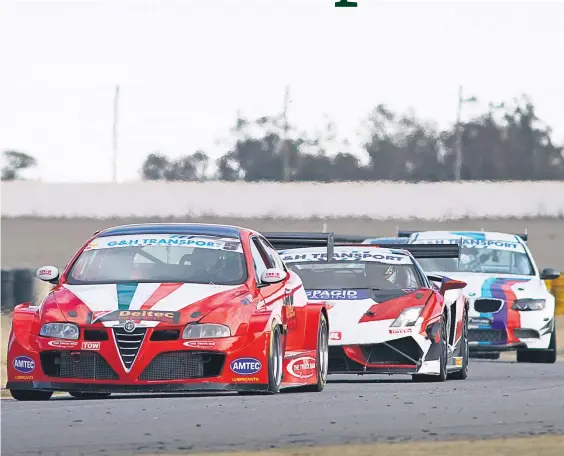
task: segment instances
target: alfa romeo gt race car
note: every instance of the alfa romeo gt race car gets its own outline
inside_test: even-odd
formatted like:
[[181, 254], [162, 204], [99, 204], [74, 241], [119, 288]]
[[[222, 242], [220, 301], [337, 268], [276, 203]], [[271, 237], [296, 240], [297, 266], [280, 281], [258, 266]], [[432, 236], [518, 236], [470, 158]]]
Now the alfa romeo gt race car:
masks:
[[[459, 246], [384, 246], [346, 243], [347, 237], [332, 234], [271, 233], [265, 235], [279, 251], [283, 261], [301, 277], [310, 301], [324, 302], [328, 309], [331, 323], [329, 346], [329, 374], [409, 374], [416, 381], [444, 381], [448, 378], [465, 379], [468, 374], [468, 305], [463, 294], [450, 303], [444, 299], [445, 291], [464, 288], [465, 282], [437, 276], [427, 277], [414, 258], [458, 258]], [[344, 242], [335, 244], [335, 239]], [[433, 281], [440, 282], [438, 287]]]
[[425, 231], [421, 232], [399, 231], [399, 235], [408, 238], [409, 245], [422, 244], [458, 244], [462, 247], [460, 259], [423, 259], [419, 261], [425, 271], [449, 276], [467, 282], [467, 287], [463, 290], [470, 302], [469, 341], [471, 353], [478, 357], [492, 354], [491, 358], [498, 358], [501, 351], [517, 351], [517, 362], [555, 363], [557, 355], [555, 324], [555, 298], [548, 290], [544, 281], [557, 279], [561, 274], [550, 268], [539, 270], [526, 243], [529, 236], [495, 232], [437, 231]]
[[320, 302], [309, 303], [301, 279], [284, 265], [274, 248], [259, 232], [239, 227], [196, 224], [141, 224], [115, 227], [97, 233], [84, 244], [61, 274], [55, 266], [38, 268], [37, 277], [56, 285], [38, 307], [25, 302], [15, 308], [8, 348], [8, 387], [16, 400], [48, 400], [55, 391], [69, 392], [73, 397], [105, 397], [112, 393], [233, 390], [240, 392], [277, 393], [280, 388], [295, 387], [311, 391], [323, 391], [327, 376], [329, 322], [326, 307]]

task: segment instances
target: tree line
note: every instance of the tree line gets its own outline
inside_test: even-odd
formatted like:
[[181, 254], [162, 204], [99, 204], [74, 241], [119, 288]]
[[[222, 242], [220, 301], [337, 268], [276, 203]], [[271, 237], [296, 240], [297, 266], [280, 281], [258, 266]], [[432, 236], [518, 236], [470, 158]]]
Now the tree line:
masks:
[[[437, 129], [432, 122], [407, 113], [396, 113], [384, 105], [379, 105], [372, 112], [366, 124], [367, 138], [362, 146], [365, 164], [359, 156], [346, 151], [348, 143], [335, 144], [333, 125], [329, 124], [320, 136], [312, 137], [292, 126], [285, 138], [283, 118], [279, 117], [261, 117], [252, 121], [238, 117], [232, 132], [234, 139], [232, 147], [216, 161], [216, 173], [207, 173], [212, 161], [202, 150], [173, 160], [162, 153], [152, 153], [145, 160], [141, 172], [144, 180], [197, 181], [212, 179], [231, 181], [318, 181], [322, 182], [387, 180], [402, 181], [450, 181], [455, 179], [455, 156], [457, 137], [457, 127], [441, 130]], [[487, 112], [460, 125], [459, 143], [462, 151], [461, 180], [564, 180], [564, 147], [553, 142], [551, 128], [537, 117], [534, 104], [526, 95], [510, 103], [492, 104]], [[328, 154], [329, 145], [338, 150], [335, 154]]]
[[[363, 157], [348, 152], [349, 142], [336, 140], [334, 124], [329, 123], [317, 136], [301, 131], [294, 125], [287, 125], [282, 116], [265, 116], [251, 120], [239, 116], [230, 132], [233, 138], [225, 153], [214, 162], [202, 149], [175, 159], [158, 152], [150, 153], [144, 161], [140, 173], [143, 180], [186, 181], [222, 180], [227, 181], [317, 181], [321, 182], [386, 180], [401, 181], [450, 181], [456, 178], [455, 164], [457, 146], [463, 151], [460, 172], [461, 180], [564, 180], [564, 146], [553, 141], [551, 128], [538, 118], [534, 104], [526, 95], [509, 103], [491, 104], [485, 113], [457, 126], [439, 130], [433, 122], [410, 113], [398, 113], [383, 105], [378, 105], [370, 114], [364, 125], [366, 137], [362, 145]], [[3, 153], [7, 164], [2, 170], [2, 180], [16, 180], [21, 170], [37, 165], [35, 159], [26, 153], [10, 150]]]

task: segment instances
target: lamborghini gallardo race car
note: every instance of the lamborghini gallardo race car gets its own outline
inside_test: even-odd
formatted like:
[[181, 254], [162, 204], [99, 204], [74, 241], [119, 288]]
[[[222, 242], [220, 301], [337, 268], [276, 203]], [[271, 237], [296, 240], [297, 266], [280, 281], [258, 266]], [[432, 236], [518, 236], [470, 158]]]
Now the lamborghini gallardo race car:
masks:
[[189, 224], [139, 224], [110, 228], [96, 234], [84, 244], [60, 275], [56, 266], [38, 268], [37, 277], [55, 285], [39, 307], [25, 303], [15, 307], [8, 349], [8, 387], [16, 400], [48, 400], [55, 391], [69, 392], [73, 397], [106, 397], [112, 393], [233, 390], [240, 392], [277, 393], [280, 388], [295, 387], [310, 391], [321, 391], [326, 384], [329, 324], [325, 305], [309, 302], [300, 278], [286, 267], [274, 249], [261, 234], [248, 229], [229, 226]]
[[448, 378], [465, 379], [468, 373], [468, 305], [463, 293], [458, 295], [458, 299], [448, 302], [443, 298], [447, 290], [459, 290], [466, 286], [464, 282], [440, 276], [426, 277], [415, 258], [458, 258], [459, 246], [364, 245], [347, 243], [347, 237], [328, 234], [269, 233], [265, 235], [279, 251], [283, 261], [301, 277], [310, 301], [324, 302], [328, 309], [331, 326], [329, 345], [329, 374], [410, 374], [415, 381], [444, 381]]
[[546, 363], [555, 363], [557, 355], [555, 324], [555, 299], [548, 290], [544, 281], [557, 279], [561, 274], [550, 268], [539, 270], [526, 243], [528, 236], [494, 232], [438, 231], [410, 232], [404, 231], [397, 234], [408, 238], [409, 245], [440, 244], [461, 245], [461, 259], [422, 259], [420, 263], [424, 270], [431, 273], [444, 274], [467, 282], [467, 287], [463, 290], [470, 302], [469, 340], [471, 353], [476, 356], [498, 358], [501, 351], [517, 351], [517, 362]]

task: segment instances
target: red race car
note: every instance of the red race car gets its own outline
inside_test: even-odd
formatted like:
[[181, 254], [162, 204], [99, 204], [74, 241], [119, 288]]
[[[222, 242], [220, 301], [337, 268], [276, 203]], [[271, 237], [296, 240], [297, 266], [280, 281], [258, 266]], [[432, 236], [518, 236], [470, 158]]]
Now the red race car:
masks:
[[48, 400], [56, 390], [66, 392], [77, 398], [107, 397], [112, 393], [194, 391], [225, 391], [277, 393], [280, 388], [292, 387], [310, 391], [322, 391], [327, 380], [329, 323], [325, 305], [309, 303], [300, 278], [286, 267], [273, 247], [259, 232], [239, 227], [197, 224], [140, 224], [114, 227], [95, 234], [75, 255], [62, 274], [53, 266], [38, 268], [37, 277], [56, 285], [39, 306], [24, 303], [15, 307], [8, 349], [8, 388], [16, 400]]

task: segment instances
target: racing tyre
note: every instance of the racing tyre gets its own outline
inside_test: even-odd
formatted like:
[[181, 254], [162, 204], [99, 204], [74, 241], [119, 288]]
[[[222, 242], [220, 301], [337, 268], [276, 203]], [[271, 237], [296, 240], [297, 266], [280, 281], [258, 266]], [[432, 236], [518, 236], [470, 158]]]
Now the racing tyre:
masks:
[[557, 356], [556, 331], [554, 327], [551, 337], [548, 349], [546, 350], [523, 350], [517, 351], [517, 362], [524, 363], [547, 363], [551, 364], [556, 362]]
[[111, 393], [97, 393], [75, 392], [69, 392], [69, 395], [75, 398], [80, 399], [103, 399], [108, 397], [111, 396]]
[[412, 375], [412, 380], [416, 382], [442, 382], [446, 381], [447, 377], [448, 344], [447, 314], [446, 313], [442, 315], [440, 330], [440, 371], [439, 375], [417, 374]]
[[11, 388], [10, 393], [13, 398], [19, 401], [45, 401], [50, 399], [53, 393], [48, 391], [26, 390], [12, 390]]
[[317, 379], [317, 383], [300, 388], [300, 391], [307, 392], [320, 392], [324, 389], [327, 382], [328, 369], [329, 339], [329, 332], [327, 319], [324, 313], [321, 313], [320, 318], [318, 334], [318, 339], [316, 359]]
[[271, 339], [269, 351], [268, 366], [269, 385], [267, 393], [274, 394], [279, 392], [281, 384], [283, 371], [283, 363], [284, 359], [282, 341], [282, 336], [280, 326], [276, 324], [271, 333]]
[[466, 313], [464, 317], [464, 321], [462, 337], [461, 343], [462, 343], [461, 351], [460, 355], [462, 356], [462, 369], [448, 374], [448, 379], [459, 380], [465, 380], [468, 375], [469, 351], [468, 328], [468, 318]]

